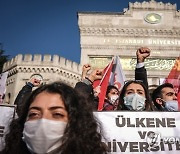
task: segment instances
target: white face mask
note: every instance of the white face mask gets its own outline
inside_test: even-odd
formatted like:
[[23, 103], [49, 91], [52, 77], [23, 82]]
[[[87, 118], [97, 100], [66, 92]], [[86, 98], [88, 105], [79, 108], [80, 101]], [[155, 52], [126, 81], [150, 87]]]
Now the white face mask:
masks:
[[110, 97], [110, 101], [113, 105], [119, 97], [118, 95], [113, 95]]
[[178, 111], [178, 101], [174, 100], [170, 100], [172, 101], [165, 101], [165, 108], [169, 111]]
[[124, 97], [124, 103], [126, 107], [130, 110], [134, 110], [141, 111], [145, 109], [145, 102], [146, 98], [136, 93], [132, 94], [130, 94]]
[[34, 120], [25, 122], [23, 133], [23, 139], [27, 146], [30, 151], [39, 154], [43, 154], [48, 153], [56, 149], [61, 146], [62, 142], [62, 137], [67, 124], [66, 122], [50, 120], [46, 119], [41, 119], [37, 120]]

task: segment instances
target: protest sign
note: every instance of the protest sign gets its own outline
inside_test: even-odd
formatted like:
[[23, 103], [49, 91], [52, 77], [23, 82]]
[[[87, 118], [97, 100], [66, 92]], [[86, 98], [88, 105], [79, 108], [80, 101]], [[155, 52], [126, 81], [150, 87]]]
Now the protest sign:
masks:
[[15, 106], [12, 106], [0, 105], [0, 151], [4, 148], [5, 144], [5, 135], [8, 133], [9, 129], [9, 125], [14, 117], [15, 111]]
[[5, 73], [0, 74], [0, 94], [4, 94], [5, 92], [6, 86], [6, 82], [8, 74], [8, 72], [3, 72]]
[[102, 125], [102, 129], [104, 136], [103, 142], [108, 146], [108, 151], [113, 154], [126, 153], [126, 154], [130, 153], [141, 154], [145, 153], [152, 154], [176, 154], [180, 153], [180, 112], [126, 112], [120, 111], [122, 112], [93, 112]]
[[5, 73], [0, 74], [0, 104], [4, 103], [3, 102], [4, 97], [6, 89], [6, 82], [8, 74], [8, 72], [3, 72]]

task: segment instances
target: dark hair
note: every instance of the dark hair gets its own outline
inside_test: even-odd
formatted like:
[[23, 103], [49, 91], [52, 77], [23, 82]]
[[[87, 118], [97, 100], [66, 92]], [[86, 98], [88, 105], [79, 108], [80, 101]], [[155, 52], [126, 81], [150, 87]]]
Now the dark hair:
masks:
[[93, 113], [86, 103], [87, 103], [85, 99], [81, 98], [75, 90], [71, 87], [63, 83], [55, 82], [50, 84], [44, 85], [34, 90], [30, 96], [25, 103], [22, 115], [17, 119], [13, 120], [10, 126], [10, 131], [5, 140], [6, 144], [5, 148], [2, 152], [5, 154], [26, 154], [30, 153], [27, 148], [26, 145], [22, 139], [22, 134], [28, 111], [30, 105], [36, 97], [39, 94], [43, 92], [53, 93], [61, 95], [63, 101], [66, 109], [68, 113], [68, 123], [63, 136], [63, 143], [60, 148], [61, 154], [101, 154], [106, 153], [106, 147], [102, 144], [101, 139], [101, 134], [97, 131], [99, 126], [96, 120], [93, 115]]
[[150, 98], [149, 92], [145, 85], [144, 84], [144, 83], [138, 80], [133, 80], [126, 82], [122, 89], [120, 93], [119, 101], [118, 110], [128, 110], [128, 108], [124, 105], [124, 101], [125, 93], [127, 89], [128, 86], [133, 83], [138, 84], [142, 86], [145, 92], [146, 103], [145, 110], [149, 111], [152, 110], [153, 110], [153, 106], [151, 101]]
[[154, 103], [154, 104], [158, 110], [161, 110], [162, 106], [161, 108], [161, 105], [156, 102], [157, 97], [158, 98], [162, 98], [162, 89], [168, 87], [173, 89], [174, 88], [172, 84], [170, 83], [165, 83], [161, 85], [156, 88], [152, 93], [152, 100]]
[[118, 88], [116, 86], [110, 85], [107, 87], [106, 96], [107, 96], [109, 92], [113, 89], [115, 89], [119, 92]]

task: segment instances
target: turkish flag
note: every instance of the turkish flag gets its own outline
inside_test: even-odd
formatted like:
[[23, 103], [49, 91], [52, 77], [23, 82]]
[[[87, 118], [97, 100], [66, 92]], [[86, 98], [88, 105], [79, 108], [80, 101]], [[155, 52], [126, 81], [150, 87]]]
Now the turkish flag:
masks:
[[180, 57], [178, 57], [175, 61], [175, 63], [168, 76], [165, 80], [165, 83], [169, 83], [173, 84], [175, 92], [177, 93], [177, 97], [179, 106], [179, 111], [180, 109]]
[[103, 75], [104, 74], [101, 80], [97, 80], [93, 82], [93, 88], [97, 88], [95, 87], [100, 86], [100, 92], [98, 96], [99, 98], [98, 111], [101, 111], [103, 109], [104, 101], [106, 93], [107, 87], [109, 84], [109, 80], [113, 65], [113, 59], [103, 71]]
[[98, 111], [101, 111], [103, 109], [104, 101], [105, 98], [108, 85], [112, 85], [116, 86], [119, 90], [123, 87], [125, 79], [124, 73], [123, 73], [119, 57], [118, 56], [114, 56], [116, 57], [113, 57], [111, 62], [110, 62], [106, 68], [104, 68], [103, 73], [104, 74], [102, 79], [101, 80], [97, 80], [93, 82], [93, 86], [94, 88], [98, 86], [100, 86], [100, 92], [98, 96], [99, 98]]
[[119, 90], [120, 91], [124, 85], [124, 81], [126, 81], [125, 76], [123, 72], [122, 67], [121, 65], [119, 56], [115, 56], [114, 59], [113, 66], [109, 82], [109, 85], [113, 85], [117, 87]]

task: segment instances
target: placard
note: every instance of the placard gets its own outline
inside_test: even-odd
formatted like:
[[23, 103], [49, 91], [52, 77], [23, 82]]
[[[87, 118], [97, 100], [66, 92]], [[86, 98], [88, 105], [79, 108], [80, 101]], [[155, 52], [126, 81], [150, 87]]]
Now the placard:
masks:
[[133, 153], [138, 154], [148, 153], [149, 154], [180, 154], [180, 112], [122, 112], [124, 111], [118, 112], [111, 112], [93, 112], [102, 125], [102, 129], [104, 136], [103, 142], [108, 146], [109, 153], [116, 154], [122, 153], [131, 154]]
[[4, 148], [5, 144], [5, 135], [8, 133], [9, 129], [9, 125], [14, 117], [15, 113], [15, 106], [12, 106], [0, 105], [0, 151]]

